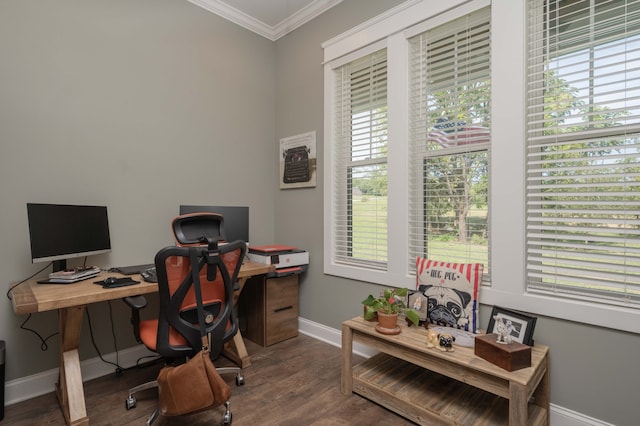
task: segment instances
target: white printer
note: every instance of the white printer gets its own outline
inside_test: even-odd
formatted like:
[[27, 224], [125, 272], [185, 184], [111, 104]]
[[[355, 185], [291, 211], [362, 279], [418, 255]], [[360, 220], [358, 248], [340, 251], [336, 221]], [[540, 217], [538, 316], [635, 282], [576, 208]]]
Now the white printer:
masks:
[[275, 265], [276, 270], [274, 276], [280, 276], [287, 275], [291, 273], [298, 273], [306, 271], [309, 263], [309, 253], [294, 246], [278, 245], [266, 245], [264, 246], [250, 246], [247, 255], [250, 261], [264, 264]]

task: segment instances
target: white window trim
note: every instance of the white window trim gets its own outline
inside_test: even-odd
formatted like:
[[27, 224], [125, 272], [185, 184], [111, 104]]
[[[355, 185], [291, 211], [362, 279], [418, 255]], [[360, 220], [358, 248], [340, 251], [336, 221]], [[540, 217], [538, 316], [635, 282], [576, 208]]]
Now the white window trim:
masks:
[[[489, 197], [491, 229], [490, 260], [492, 266], [491, 285], [482, 287], [479, 297], [482, 304], [496, 305], [547, 316], [632, 332], [640, 334], [640, 312], [636, 309], [601, 305], [589, 302], [552, 298], [547, 296], [530, 294], [526, 292], [526, 197], [525, 193], [526, 115], [526, 0], [492, 0], [492, 12], [492, 125], [491, 168]], [[422, 0], [407, 2], [360, 26], [323, 44], [325, 50], [324, 91], [325, 100], [324, 197], [324, 272], [331, 275], [382, 284], [411, 287], [415, 285], [415, 278], [404, 273], [408, 252], [407, 225], [389, 223], [389, 247], [404, 247], [404, 250], [390, 250], [389, 272], [383, 273], [332, 264], [331, 218], [333, 207], [330, 193], [325, 188], [332, 188], [332, 116], [331, 91], [333, 84], [330, 62], [386, 38], [390, 53], [389, 64], [407, 54], [406, 50], [395, 59], [392, 46], [404, 42], [411, 30], [403, 30], [431, 18], [435, 20], [447, 18], [458, 11], [457, 7], [474, 8], [480, 3], [487, 5], [489, 1], [448, 1]], [[389, 140], [400, 137], [407, 138], [407, 104], [405, 91], [393, 90], [389, 97]], [[408, 217], [407, 181], [390, 175], [389, 190], [389, 205], [396, 209], [393, 214]], [[406, 72], [395, 75], [394, 65], [389, 66], [389, 87], [406, 87]], [[406, 162], [406, 152], [391, 156], [390, 152], [389, 162], [398, 163]], [[405, 114], [404, 122], [393, 122], [391, 117], [397, 114]]]
[[[394, 65], [388, 67], [388, 87], [406, 88], [408, 83], [408, 44], [405, 29], [428, 19], [450, 20], [447, 16], [451, 13], [457, 15], [464, 14], [461, 9], [451, 10], [458, 6], [466, 3], [478, 8], [477, 4], [487, 5], [489, 0], [461, 0], [442, 2], [431, 0], [418, 0], [407, 2], [368, 22], [322, 44], [324, 51], [324, 114], [325, 118], [324, 129], [325, 137], [330, 140], [333, 134], [333, 121], [334, 115], [332, 97], [334, 82], [333, 70], [338, 67], [381, 48], [388, 47], [387, 63]], [[406, 217], [406, 221], [389, 222], [388, 244], [390, 248], [403, 247], [403, 250], [389, 249], [388, 254], [387, 271], [380, 271], [349, 265], [333, 263], [335, 256], [332, 238], [335, 232], [331, 218], [335, 210], [330, 189], [336, 186], [333, 173], [335, 167], [332, 142], [324, 144], [324, 185], [327, 189], [324, 193], [324, 272], [332, 275], [390, 286], [415, 287], [415, 276], [408, 274], [406, 268], [409, 250], [408, 235], [408, 178], [406, 173], [389, 173], [388, 189], [388, 217]], [[393, 146], [388, 153], [387, 163], [389, 170], [408, 170], [408, 144], [398, 144], [393, 141], [408, 141], [408, 107], [407, 90], [391, 90], [388, 95], [388, 139]]]
[[492, 25], [492, 131], [490, 195], [492, 240], [490, 256], [492, 268], [491, 287], [482, 287], [479, 300], [484, 304], [497, 305], [548, 316], [621, 330], [640, 333], [640, 312], [636, 309], [612, 306], [581, 301], [555, 298], [527, 292], [526, 287], [526, 118], [526, 30], [527, 26], [526, 11], [526, 0], [493, 0], [492, 5], [492, 22], [500, 24]]

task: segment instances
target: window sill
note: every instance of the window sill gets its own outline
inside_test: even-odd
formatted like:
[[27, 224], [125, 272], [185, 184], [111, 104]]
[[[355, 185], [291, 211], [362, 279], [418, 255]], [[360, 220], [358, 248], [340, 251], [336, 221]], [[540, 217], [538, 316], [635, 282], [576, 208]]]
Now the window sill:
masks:
[[567, 299], [556, 299], [548, 296], [526, 293], [520, 294], [498, 291], [490, 287], [482, 287], [479, 296], [480, 303], [486, 305], [499, 306], [531, 313], [537, 315], [546, 316], [562, 320], [571, 321], [633, 333], [640, 334], [640, 311], [634, 307], [626, 307], [607, 305], [584, 301]]

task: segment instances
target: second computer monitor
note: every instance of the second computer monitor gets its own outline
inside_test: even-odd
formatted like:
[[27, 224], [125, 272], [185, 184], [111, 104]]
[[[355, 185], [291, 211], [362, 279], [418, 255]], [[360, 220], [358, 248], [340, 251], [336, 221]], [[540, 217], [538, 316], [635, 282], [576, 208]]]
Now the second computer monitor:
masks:
[[249, 243], [249, 207], [223, 206], [195, 205], [180, 205], [180, 214], [196, 213], [201, 212], [214, 212], [222, 215], [224, 219], [224, 231], [227, 241], [241, 240]]

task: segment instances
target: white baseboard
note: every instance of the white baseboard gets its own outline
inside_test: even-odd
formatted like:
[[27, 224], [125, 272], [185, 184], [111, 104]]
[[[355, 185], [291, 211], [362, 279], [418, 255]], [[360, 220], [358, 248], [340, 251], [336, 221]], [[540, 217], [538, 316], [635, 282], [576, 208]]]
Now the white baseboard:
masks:
[[[32, 375], [9, 381], [5, 385], [5, 404], [10, 405], [55, 391], [55, 385], [58, 381], [58, 375], [59, 369], [55, 368]], [[110, 374], [114, 374], [116, 367], [113, 365], [105, 363], [98, 357], [81, 362], [81, 372], [84, 381], [90, 380]], [[118, 364], [124, 368], [135, 365], [138, 359], [147, 356], [158, 356], [149, 351], [142, 345], [138, 345], [118, 352]], [[116, 353], [102, 355], [105, 360], [116, 363]]]
[[[55, 391], [55, 384], [58, 380], [58, 368], [50, 370], [10, 381], [5, 384], [5, 404], [10, 405]], [[550, 411], [550, 425], [555, 426], [614, 426], [609, 423], [595, 419], [557, 405], [551, 404]], [[337, 347], [341, 347], [341, 331], [303, 318], [299, 318], [299, 332]], [[85, 381], [115, 373], [115, 366], [104, 362], [97, 357], [81, 362], [81, 368], [82, 376]], [[135, 365], [138, 359], [154, 354], [146, 349], [142, 344], [119, 352], [119, 365], [126, 367]], [[356, 342], [353, 346], [354, 353], [364, 357], [370, 357], [377, 352]], [[102, 356], [107, 360], [115, 363], [116, 359], [115, 353]]]
[[583, 414], [552, 404], [550, 404], [550, 424], [553, 426], [557, 425], [578, 426], [615, 426], [613, 424], [589, 417]]

